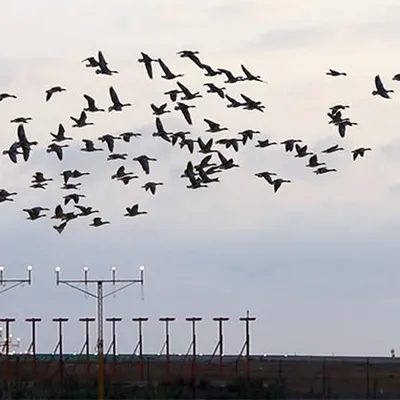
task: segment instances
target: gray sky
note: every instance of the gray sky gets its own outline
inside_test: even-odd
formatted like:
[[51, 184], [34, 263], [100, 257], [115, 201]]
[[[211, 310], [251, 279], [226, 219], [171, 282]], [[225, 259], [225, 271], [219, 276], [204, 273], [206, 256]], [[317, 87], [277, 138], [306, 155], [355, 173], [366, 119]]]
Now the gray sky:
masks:
[[[83, 341], [83, 327], [76, 322], [79, 317], [95, 315], [95, 302], [68, 288], [55, 286], [54, 267], [61, 266], [63, 278], [81, 278], [83, 266], [87, 265], [93, 278], [109, 277], [113, 264], [121, 278], [137, 277], [140, 264], [146, 267], [145, 301], [141, 301], [139, 286], [106, 301], [105, 315], [125, 317], [119, 328], [119, 352], [132, 352], [137, 340], [137, 328], [129, 319], [142, 315], [151, 317], [145, 328], [145, 351], [156, 353], [162, 347], [164, 328], [156, 319], [169, 314], [179, 318], [172, 328], [172, 351], [185, 353], [190, 341], [190, 326], [183, 318], [198, 314], [205, 318], [198, 328], [200, 352], [211, 353], [217, 341], [217, 327], [211, 318], [222, 314], [232, 317], [226, 328], [226, 353], [238, 353], [243, 343], [244, 327], [237, 321], [248, 309], [259, 319], [252, 326], [252, 353], [353, 354], [388, 355], [398, 344], [399, 273], [397, 264], [398, 252], [400, 181], [398, 175], [400, 143], [397, 118], [400, 103], [395, 92], [392, 101], [371, 96], [375, 75], [379, 73], [387, 87], [397, 90], [398, 83], [390, 81], [400, 64], [397, 42], [400, 33], [399, 6], [395, 0], [364, 1], [361, 9], [357, 0], [326, 2], [318, 0], [296, 1], [145, 1], [101, 2], [9, 2], [3, 7], [0, 34], [4, 38], [1, 53], [0, 91], [16, 92], [18, 99], [1, 102], [0, 145], [4, 150], [15, 140], [16, 126], [8, 122], [16, 116], [33, 116], [26, 128], [29, 139], [40, 141], [28, 164], [12, 165], [6, 156], [0, 157], [1, 187], [20, 193], [13, 204], [1, 204], [1, 261], [9, 278], [25, 277], [26, 265], [33, 264], [33, 285], [2, 294], [1, 316], [15, 316], [14, 335], [22, 337], [22, 348], [29, 345], [29, 329], [23, 318], [40, 315], [38, 351], [51, 353], [56, 343], [56, 327], [52, 317], [67, 316], [65, 351], [79, 351]], [[155, 123], [148, 104], [165, 102], [163, 93], [176, 85], [160, 78], [156, 69], [154, 81], [148, 80], [143, 66], [137, 62], [141, 51], [164, 59], [174, 72], [186, 74], [181, 81], [192, 89], [204, 92], [203, 82], [213, 81], [220, 86], [222, 78], [205, 78], [197, 67], [174, 53], [185, 48], [198, 49], [203, 62], [239, 73], [241, 62], [268, 81], [267, 85], [250, 82], [227, 86], [233, 98], [245, 93], [267, 105], [264, 113], [228, 109], [215, 95], [206, 95], [196, 103], [192, 135], [206, 137], [202, 118], [207, 117], [229, 127], [232, 135], [245, 128], [261, 129], [263, 138], [279, 141], [298, 136], [315, 151], [340, 142], [347, 151], [323, 157], [327, 164], [338, 169], [338, 174], [316, 176], [298, 159], [278, 148], [257, 149], [250, 143], [237, 155], [228, 149], [241, 168], [222, 174], [221, 183], [204, 190], [190, 191], [179, 177], [190, 155], [151, 136]], [[53, 209], [61, 200], [59, 173], [73, 167], [93, 174], [82, 179], [86, 202], [101, 210], [101, 216], [112, 223], [99, 229], [88, 227], [89, 219], [74, 221], [59, 237], [48, 218], [27, 222], [21, 208], [42, 205]], [[116, 151], [129, 152], [131, 158], [145, 153], [160, 160], [152, 165], [151, 178], [166, 183], [154, 197], [139, 187], [146, 179], [132, 160], [125, 164], [142, 177], [126, 187], [109, 179], [121, 163], [105, 161], [106, 154], [81, 154], [80, 139], [131, 130], [142, 131], [145, 137], [127, 144], [117, 142]], [[83, 92], [95, 97], [100, 107], [109, 107], [108, 88], [112, 83], [123, 102], [134, 104], [120, 113], [89, 115], [95, 126], [73, 129], [69, 116], [78, 116], [85, 103]], [[44, 151], [60, 121], [77, 140], [76, 145], [66, 150], [63, 164]], [[352, 105], [345, 114], [359, 123], [341, 140], [325, 114], [329, 106], [339, 103]], [[118, 76], [99, 76], [79, 62], [101, 49]], [[274, 195], [272, 188], [253, 174], [267, 169], [293, 181]], [[29, 189], [30, 178], [36, 170], [58, 179], [44, 191]], [[180, 114], [174, 112], [162, 118], [169, 130], [189, 129]], [[126, 207], [138, 202], [150, 214], [132, 219], [122, 217]], [[374, 148], [354, 164], [349, 150], [362, 146]], [[45, 90], [56, 84], [68, 89], [45, 103]], [[347, 71], [348, 77], [331, 78], [325, 75], [328, 68]], [[107, 342], [111, 327], [105, 326]]]

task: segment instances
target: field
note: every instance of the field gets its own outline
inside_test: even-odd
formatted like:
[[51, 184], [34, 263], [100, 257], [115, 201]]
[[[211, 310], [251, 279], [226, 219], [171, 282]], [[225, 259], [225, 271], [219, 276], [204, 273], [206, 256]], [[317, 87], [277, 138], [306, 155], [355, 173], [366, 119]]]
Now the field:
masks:
[[[248, 360], [234, 356], [225, 356], [221, 365], [217, 357], [203, 356], [197, 357], [195, 365], [190, 357], [171, 356], [170, 363], [166, 362], [165, 356], [145, 355], [142, 364], [138, 356], [117, 356], [115, 362], [111, 356], [106, 359], [107, 382], [115, 386], [142, 386], [191, 382], [194, 373], [198, 387], [226, 387], [239, 381], [243, 382], [247, 380], [262, 383], [264, 387], [283, 381], [285, 395], [292, 397], [309, 396], [307, 397], [336, 398], [362, 397], [367, 398], [397, 398], [400, 394], [400, 360], [396, 358], [334, 357], [280, 356], [252, 356]], [[0, 359], [0, 369], [3, 382], [34, 382], [38, 386], [46, 385], [60, 380], [78, 382], [94, 382], [97, 378], [97, 361], [95, 356], [91, 356], [88, 363], [84, 357], [65, 355], [62, 364], [58, 356], [37, 356], [35, 361], [31, 356], [15, 355], [8, 358], [3, 355]]]

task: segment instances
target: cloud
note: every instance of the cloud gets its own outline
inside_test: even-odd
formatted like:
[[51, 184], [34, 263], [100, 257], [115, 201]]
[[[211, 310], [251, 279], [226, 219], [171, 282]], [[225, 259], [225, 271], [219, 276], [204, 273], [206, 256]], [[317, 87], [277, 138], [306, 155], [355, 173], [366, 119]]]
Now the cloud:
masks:
[[334, 39], [332, 31], [322, 26], [304, 26], [306, 27], [279, 29], [271, 29], [261, 34], [259, 38], [252, 44], [250, 44], [250, 47], [255, 46], [259, 49], [262, 49], [268, 51], [287, 51], [295, 48], [316, 46]]

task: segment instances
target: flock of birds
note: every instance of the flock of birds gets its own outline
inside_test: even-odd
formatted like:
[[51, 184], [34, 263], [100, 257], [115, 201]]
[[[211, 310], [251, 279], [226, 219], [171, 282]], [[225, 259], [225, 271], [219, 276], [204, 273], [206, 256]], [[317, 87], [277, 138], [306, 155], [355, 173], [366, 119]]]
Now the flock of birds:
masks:
[[[166, 103], [158, 105], [150, 104], [155, 120], [155, 131], [152, 136], [157, 137], [192, 154], [196, 152], [204, 154], [204, 158], [197, 164], [189, 160], [181, 176], [188, 180], [187, 188], [194, 189], [203, 188], [220, 181], [219, 175], [224, 171], [239, 167], [232, 158], [223, 154], [220, 148], [232, 149], [236, 152], [253, 141], [255, 135], [261, 135], [259, 130], [247, 129], [236, 133], [236, 136], [217, 138], [220, 133], [229, 130], [217, 122], [204, 117], [205, 132], [212, 134], [209, 140], [190, 138], [191, 131], [167, 131], [160, 116], [172, 112]], [[61, 222], [53, 227], [60, 235], [71, 220], [99, 213], [94, 207], [79, 204], [85, 195], [78, 192], [82, 184], [74, 180], [91, 174], [74, 169], [61, 171], [63, 182], [61, 189], [67, 191], [62, 202], [55, 207], [52, 218]], [[185, 75], [173, 73], [161, 58], [155, 59], [142, 52], [138, 62], [144, 64], [148, 78], [154, 79], [153, 65], [157, 65], [162, 71], [161, 79], [176, 82], [176, 87], [164, 93], [169, 98], [175, 111], [179, 111], [188, 125], [192, 125], [191, 109], [197, 106], [191, 102], [204, 96], [199, 93], [191, 90], [178, 79]], [[279, 143], [265, 139], [257, 140], [256, 148], [265, 148], [280, 144], [284, 146], [285, 152], [295, 152], [295, 158], [308, 158], [307, 166], [317, 175], [336, 172], [336, 168], [328, 168], [325, 162], [321, 162], [317, 153], [311, 152], [301, 139], [289, 138]], [[200, 60], [198, 51], [184, 50], [177, 53], [180, 57], [189, 59], [208, 77], [224, 76], [226, 86], [246, 81], [266, 83], [259, 75], [254, 75], [242, 64], [242, 75], [237, 75], [227, 69], [212, 67]], [[142, 136], [141, 132], [124, 132], [116, 136], [107, 133], [97, 139], [107, 147], [98, 147], [92, 139], [82, 139], [83, 145], [80, 151], [89, 152], [109, 151], [107, 160], [127, 160], [129, 154], [115, 152], [114, 145], [117, 140], [127, 143]], [[3, 153], [13, 163], [18, 163], [20, 157], [27, 162], [34, 147], [38, 142], [29, 140], [25, 128], [32, 117], [16, 117], [9, 122], [17, 124], [17, 139]], [[240, 99], [234, 98], [227, 93], [226, 87], [212, 82], [208, 82], [203, 84], [207, 88], [206, 93], [214, 94], [226, 102], [226, 108], [238, 108], [249, 111], [264, 112], [265, 107], [261, 101], [254, 100], [244, 93], [240, 94]], [[342, 114], [351, 106], [339, 104], [331, 106], [328, 111], [329, 123], [336, 126], [340, 138], [345, 138], [347, 128], [358, 124]], [[78, 117], [71, 116], [72, 128], [82, 128], [89, 125], [94, 125], [89, 116], [99, 112], [106, 112], [106, 108], [98, 108], [95, 99], [87, 94], [82, 94], [87, 104]], [[50, 133], [51, 141], [47, 148], [47, 153], [54, 153], [61, 162], [68, 142], [75, 139], [66, 135], [65, 127], [60, 122], [57, 133]], [[119, 72], [111, 69], [103, 54], [100, 50], [97, 57], [90, 57], [83, 60], [86, 67], [95, 69], [95, 73], [101, 75], [113, 75]], [[277, 192], [284, 183], [291, 183], [291, 180], [278, 177], [275, 172], [263, 171], [255, 173], [256, 177], [264, 179]], [[107, 112], [121, 112], [132, 103], [122, 103], [113, 86], [109, 86], [110, 103]], [[140, 177], [121, 165], [111, 177], [125, 185]], [[44, 189], [54, 179], [46, 176], [41, 172], [37, 172], [33, 175], [30, 187], [34, 189]], [[133, 158], [140, 166], [145, 176], [150, 175], [150, 162], [157, 162], [156, 158], [144, 154]], [[36, 206], [23, 209], [29, 220], [36, 220], [47, 216], [42, 212], [51, 210], [45, 207]], [[375, 89], [372, 94], [388, 99], [393, 91], [385, 88], [378, 74], [375, 78]], [[147, 181], [140, 187], [154, 195], [163, 182]], [[139, 203], [126, 208], [125, 217], [133, 217], [148, 213], [139, 209]], [[55, 86], [46, 90], [45, 101], [49, 101], [56, 95], [67, 90], [61, 86]], [[0, 188], [0, 203], [12, 200], [17, 193]], [[360, 147], [352, 150], [353, 161], [372, 149], [370, 147]], [[338, 144], [334, 144], [320, 153], [326, 155], [345, 150]], [[111, 223], [96, 215], [89, 226], [97, 227]], [[346, 73], [330, 69], [326, 74], [335, 77], [346, 76]], [[0, 93], [0, 102], [6, 99], [18, 98], [15, 94]], [[75, 211], [63, 210], [71, 201], [74, 205]], [[396, 74], [392, 79], [400, 82], [400, 74]]]

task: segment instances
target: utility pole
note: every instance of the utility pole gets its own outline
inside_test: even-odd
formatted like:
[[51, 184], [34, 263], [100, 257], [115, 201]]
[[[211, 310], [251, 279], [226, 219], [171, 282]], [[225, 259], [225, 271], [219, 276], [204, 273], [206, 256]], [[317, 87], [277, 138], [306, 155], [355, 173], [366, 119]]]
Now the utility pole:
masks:
[[[10, 372], [11, 367], [10, 362], [10, 344], [12, 337], [10, 333], [10, 323], [15, 322], [15, 318], [0, 318], [0, 322], [4, 322], [5, 324], [6, 336], [3, 347], [5, 346], [6, 358], [7, 356], [6, 363], [6, 378], [7, 386], [10, 380]], [[12, 348], [12, 344], [11, 342], [11, 346]]]
[[42, 321], [42, 319], [33, 317], [31, 318], [26, 318], [25, 321], [31, 324], [31, 342], [27, 352], [28, 354], [31, 353], [32, 355], [33, 366], [32, 373], [33, 377], [33, 381], [36, 382], [37, 373], [36, 356], [36, 325], [37, 323]]
[[[143, 371], [143, 330], [142, 326], [143, 322], [144, 322], [148, 321], [149, 317], [137, 317], [132, 319], [133, 322], [138, 322], [139, 330], [139, 335], [137, 347], [139, 348], [139, 356], [140, 360], [139, 364], [140, 368], [139, 378], [142, 382], [144, 376]], [[135, 351], [133, 352], [136, 352], [136, 348]]]
[[85, 324], [85, 341], [80, 353], [80, 356], [85, 350], [86, 358], [86, 372], [87, 380], [89, 380], [90, 374], [90, 341], [89, 326], [90, 322], [94, 322], [96, 318], [90, 317], [86, 317], [82, 318], [79, 318], [79, 322], [84, 322]]
[[243, 322], [245, 322], [245, 342], [243, 347], [241, 351], [241, 356], [244, 350], [246, 350], [246, 375], [248, 380], [249, 378], [249, 370], [250, 350], [250, 322], [256, 321], [256, 317], [250, 317], [249, 314], [249, 310], [247, 310], [246, 315], [246, 317], [240, 317], [239, 320]]
[[223, 353], [224, 344], [223, 329], [223, 323], [227, 321], [229, 321], [230, 317], [214, 317], [213, 320], [214, 321], [218, 322], [218, 327], [219, 337], [218, 342], [213, 352], [211, 360], [212, 360], [218, 349], [219, 351], [219, 368], [220, 378], [222, 374]]
[[64, 318], [58, 317], [60, 318], [53, 318], [52, 321], [57, 323], [58, 325], [58, 341], [55, 349], [54, 351], [54, 355], [58, 349], [59, 357], [59, 378], [61, 383], [65, 382], [64, 381], [64, 377], [63, 350], [63, 333], [62, 326], [63, 328], [63, 323], [68, 322], [69, 318]]
[[169, 323], [175, 321], [176, 317], [163, 317], [159, 318], [159, 321], [165, 323], [165, 341], [160, 352], [160, 355], [163, 351], [165, 346], [166, 358], [166, 369], [167, 381], [169, 381], [170, 371], [170, 340], [169, 327]]
[[[136, 283], [140, 283], [142, 287], [142, 292], [143, 294], [144, 276], [144, 267], [140, 266], [140, 279], [116, 279], [116, 267], [111, 267], [112, 275], [112, 279], [88, 279], [88, 267], [84, 267], [84, 279], [74, 279], [64, 280], [60, 279], [60, 268], [56, 266], [56, 285], [63, 284], [69, 287], [77, 290], [97, 300], [97, 336], [98, 367], [98, 400], [105, 400], [105, 371], [104, 348], [104, 313], [103, 311], [104, 299], [131, 286]], [[103, 290], [105, 284], [111, 284], [114, 286], [121, 284], [122, 286], [114, 289], [108, 293], [105, 294]], [[89, 284], [95, 284], [97, 288], [97, 293], [93, 293], [86, 289]], [[85, 290], [77, 285], [84, 284], [85, 286]]]
[[114, 375], [117, 369], [117, 363], [116, 359], [117, 351], [117, 342], [116, 327], [116, 323], [122, 321], [122, 318], [118, 317], [109, 317], [111, 318], [106, 318], [106, 321], [112, 323], [112, 340], [109, 347], [107, 351], [107, 355], [109, 352], [112, 348], [113, 362]]
[[196, 363], [197, 347], [196, 326], [196, 322], [202, 321], [202, 317], [188, 317], [187, 316], [186, 321], [191, 322], [192, 328], [192, 340], [191, 344], [192, 350], [191, 376], [192, 382], [192, 391], [193, 389], [192, 395], [195, 400], [196, 396]]
[[[26, 283], [31, 286], [32, 278], [32, 266], [28, 266], [27, 269], [27, 278], [23, 279], [6, 279], [4, 276], [5, 268], [2, 266], [0, 266], [0, 286], [2, 286], [5, 288], [0, 290], [0, 294], [2, 294], [15, 288]], [[11, 286], [7, 287], [6, 286], [7, 284], [11, 284]]]

